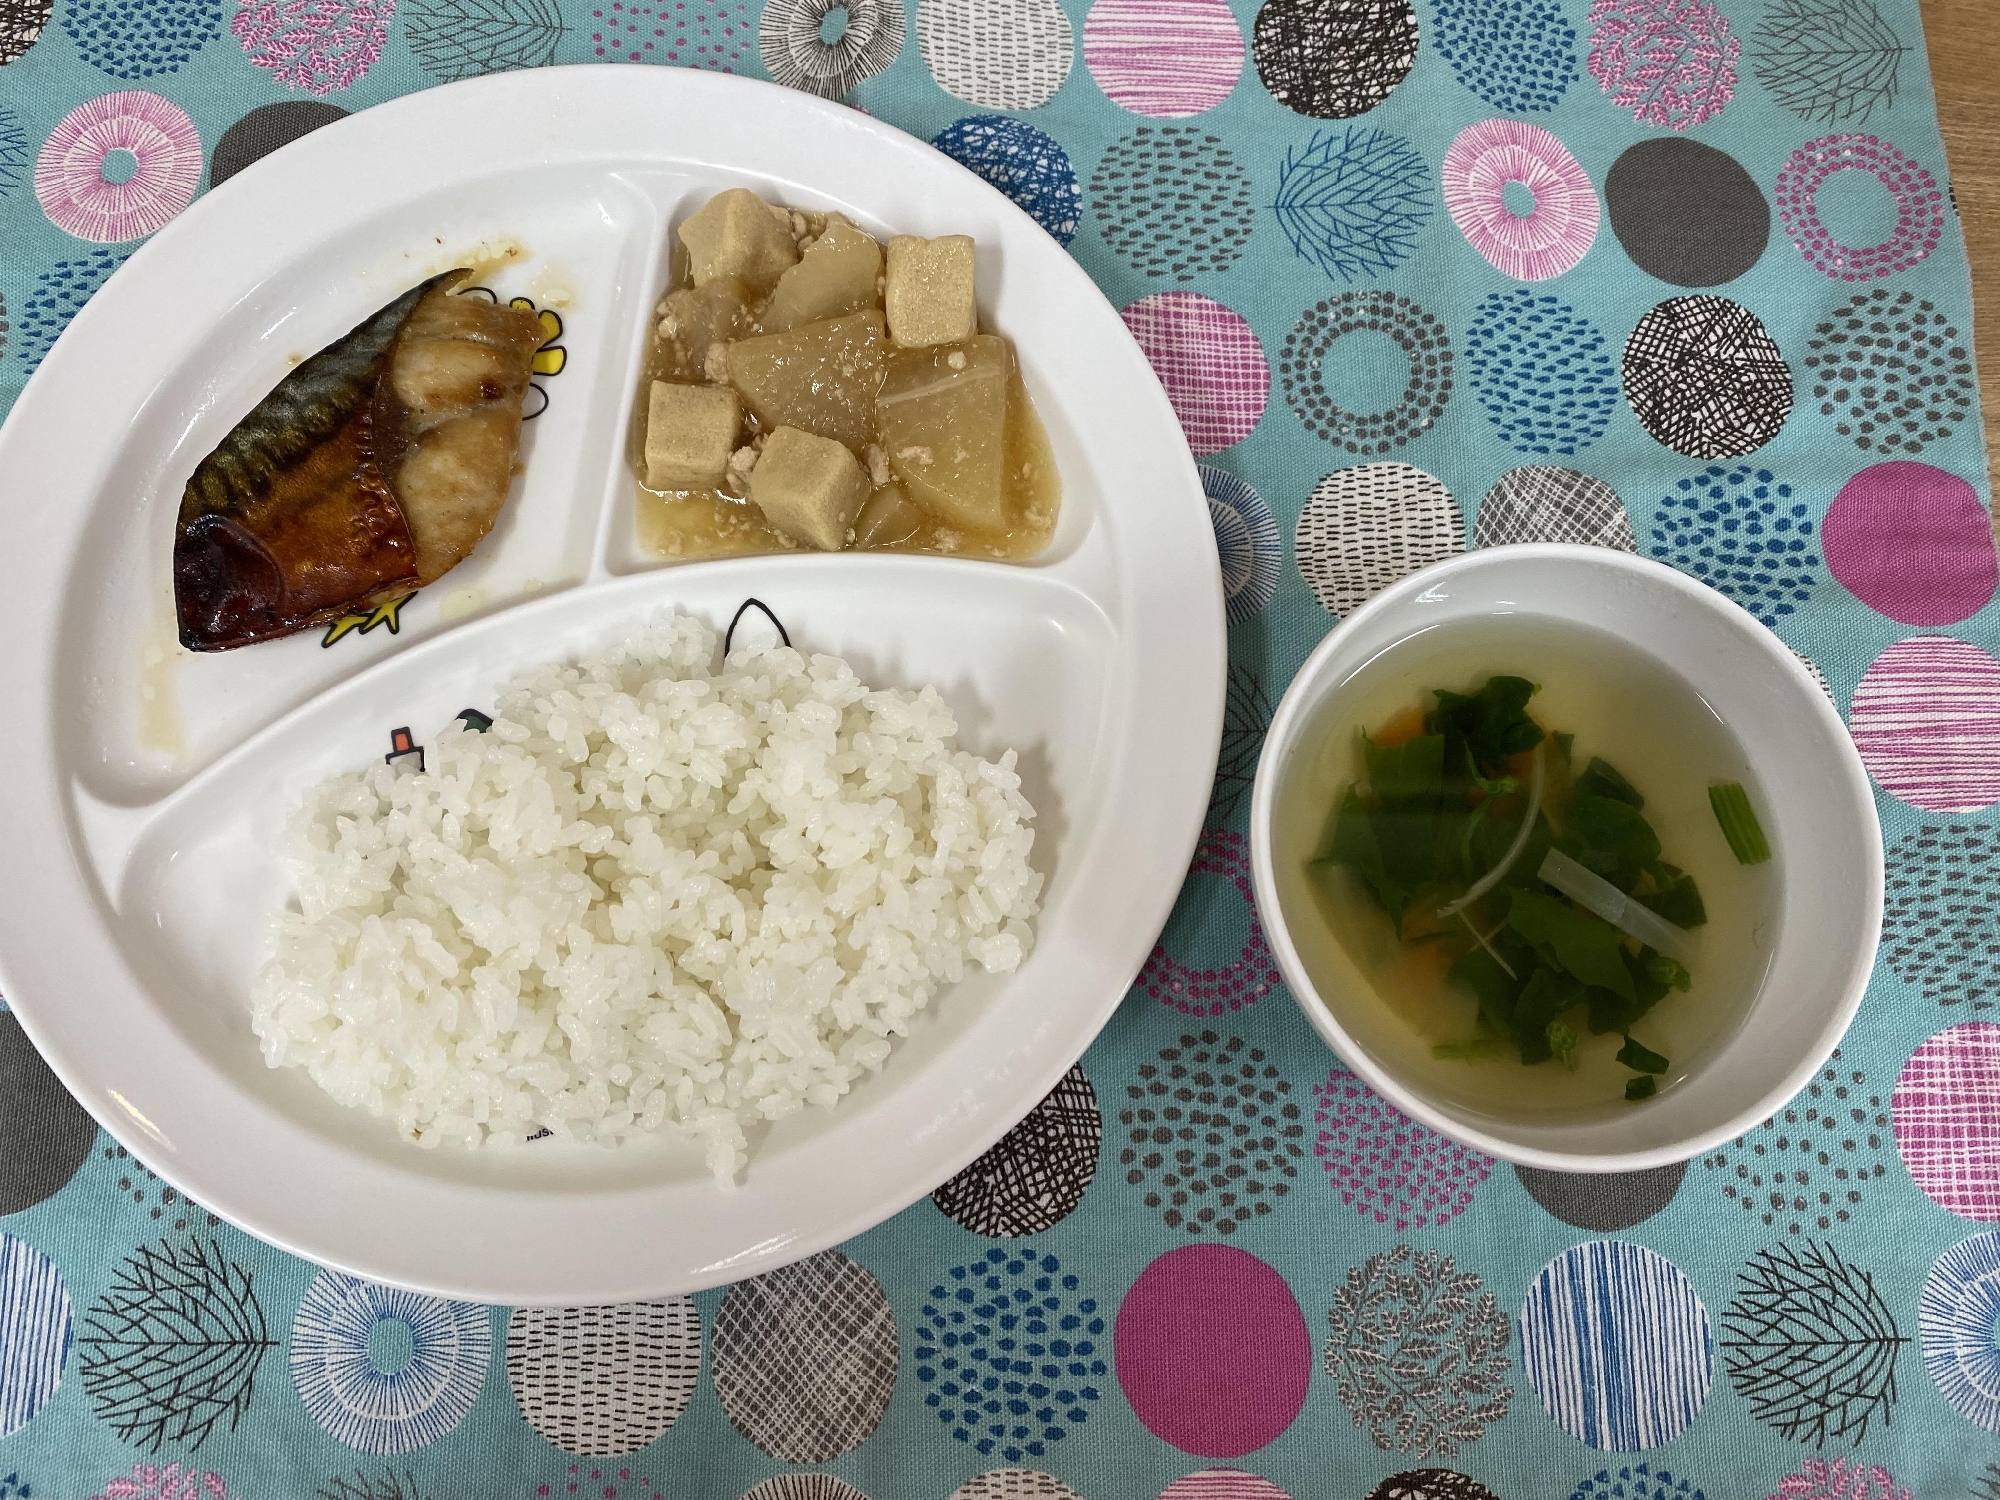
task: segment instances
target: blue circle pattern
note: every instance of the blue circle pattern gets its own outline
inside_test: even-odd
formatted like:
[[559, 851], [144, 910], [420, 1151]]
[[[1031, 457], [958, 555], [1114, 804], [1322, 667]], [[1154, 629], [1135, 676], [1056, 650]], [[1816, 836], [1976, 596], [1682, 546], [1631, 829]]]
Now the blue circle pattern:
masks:
[[1370, 126], [1348, 126], [1344, 131], [1315, 133], [1303, 150], [1286, 150], [1271, 210], [1297, 255], [1318, 265], [1330, 277], [1345, 283], [1390, 272], [1413, 252], [1417, 235], [1435, 210], [1430, 168], [1421, 153], [1405, 138]]
[[1619, 403], [1619, 379], [1608, 340], [1589, 320], [1551, 295], [1516, 289], [1491, 294], [1483, 300], [1467, 336], [1467, 355], [1474, 393], [1502, 438], [1521, 454], [1570, 456], [1603, 435]]
[[1713, 1339], [1707, 1314], [1689, 1279], [1672, 1262], [1642, 1246], [1621, 1240], [1600, 1240], [1576, 1246], [1553, 1260], [1532, 1282], [1520, 1313], [1522, 1367], [1549, 1414], [1567, 1433], [1590, 1446], [1614, 1453], [1658, 1447], [1681, 1434], [1699, 1413], [1711, 1390]]
[[7, 1437], [25, 1425], [57, 1391], [74, 1334], [70, 1299], [58, 1269], [45, 1254], [14, 1235], [0, 1234], [0, 1437]]
[[1706, 582], [1773, 627], [1807, 601], [1818, 583], [1821, 561], [1812, 541], [1815, 526], [1807, 506], [1792, 499], [1792, 488], [1764, 469], [1742, 464], [1727, 468], [1713, 464], [1699, 474], [1681, 479], [1659, 505], [1651, 534], [1651, 555]]
[[1579, 1483], [1569, 1500], [1705, 1500], [1703, 1490], [1692, 1486], [1684, 1476], [1679, 1478], [1664, 1468], [1654, 1469], [1643, 1460], [1635, 1465], [1620, 1466], [1615, 1473], [1605, 1468]]
[[1056, 1256], [996, 1247], [971, 1264], [952, 1267], [924, 1303], [914, 1351], [918, 1379], [927, 1389], [923, 1398], [957, 1440], [971, 1445], [980, 1455], [998, 1454], [1009, 1463], [1045, 1456], [1050, 1446], [1087, 1420], [1089, 1406], [1099, 1400], [1109, 1369], [1100, 1351], [1107, 1327], [1094, 1298], [1080, 1295], [1078, 1277], [1063, 1272]]
[[29, 139], [15, 115], [4, 107], [0, 107], [0, 198], [4, 198], [25, 179], [31, 152]]
[[24, 375], [32, 374], [69, 321], [130, 253], [130, 249], [97, 249], [75, 259], [58, 261], [39, 277], [35, 288], [20, 307], [18, 355], [22, 362]]
[[1575, 56], [1576, 34], [1558, 0], [1433, 0], [1437, 19], [1434, 37], [1437, 49], [1451, 64], [1461, 83], [1493, 108], [1510, 113], [1546, 112], [1555, 108], [1571, 83], [1579, 77]]
[[[297, 1391], [310, 1417], [335, 1439], [362, 1452], [378, 1456], [409, 1452], [440, 1440], [462, 1421], [483, 1388], [491, 1352], [491, 1326], [486, 1308], [391, 1288], [326, 1270], [314, 1280], [300, 1304], [292, 1326], [290, 1365]], [[409, 1329], [410, 1354], [399, 1370], [381, 1371], [369, 1354], [370, 1334], [383, 1322], [401, 1322]]]
[[117, 79], [136, 80], [174, 73], [205, 45], [222, 34], [222, 10], [217, 0], [68, 0], [63, 9], [63, 24], [85, 61]]
[[1228, 624], [1237, 625], [1264, 610], [1275, 594], [1281, 570], [1282, 545], [1272, 511], [1255, 488], [1230, 472], [1202, 463], [1198, 468], [1215, 532], [1224, 583]]
[[935, 147], [1003, 192], [1040, 224], [1059, 243], [1067, 247], [1079, 229], [1083, 198], [1072, 163], [1061, 145], [1049, 135], [1025, 123], [1000, 114], [965, 117], [944, 128], [931, 141]]
[[1924, 1284], [1919, 1307], [1919, 1324], [1925, 1367], [1946, 1401], [1964, 1417], [1987, 1431], [2000, 1433], [2000, 1233], [1988, 1232], [1968, 1238], [1946, 1251], [1934, 1265]]

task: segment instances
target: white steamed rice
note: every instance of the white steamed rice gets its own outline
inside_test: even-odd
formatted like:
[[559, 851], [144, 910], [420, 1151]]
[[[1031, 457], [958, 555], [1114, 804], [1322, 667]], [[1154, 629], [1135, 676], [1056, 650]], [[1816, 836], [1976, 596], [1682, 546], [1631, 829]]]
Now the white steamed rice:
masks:
[[404, 1137], [424, 1145], [518, 1145], [537, 1133], [613, 1145], [650, 1132], [680, 1130], [700, 1140], [718, 1180], [730, 1180], [746, 1161], [746, 1125], [835, 1102], [889, 1056], [892, 1037], [970, 965], [1010, 973], [1028, 953], [1042, 879], [1028, 863], [1034, 836], [1011, 749], [994, 763], [956, 749], [954, 716], [936, 693], [868, 689], [842, 659], [781, 648], [738, 650], [715, 672], [716, 635], [699, 621], [676, 615], [602, 656], [532, 671], [501, 694], [489, 732], [451, 725], [427, 746], [428, 770], [382, 765], [322, 782], [289, 817], [280, 852], [298, 891], [253, 990], [253, 1024], [269, 1065], [301, 1067], [335, 1100], [391, 1119]]

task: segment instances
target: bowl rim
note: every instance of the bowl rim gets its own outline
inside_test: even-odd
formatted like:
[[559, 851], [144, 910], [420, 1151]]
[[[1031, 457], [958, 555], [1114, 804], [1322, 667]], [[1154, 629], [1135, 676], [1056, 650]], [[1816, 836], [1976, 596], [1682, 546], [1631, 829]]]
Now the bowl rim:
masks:
[[[1397, 1109], [1445, 1137], [1518, 1166], [1576, 1173], [1630, 1172], [1670, 1166], [1717, 1148], [1767, 1119], [1808, 1084], [1838, 1047], [1858, 1011], [1873, 975], [1884, 907], [1883, 843], [1873, 784], [1837, 708], [1796, 652], [1735, 601], [1670, 566], [1618, 549], [1582, 544], [1538, 542], [1461, 552], [1402, 577], [1338, 621], [1295, 672], [1268, 725], [1255, 772], [1249, 815], [1251, 879], [1259, 918], [1269, 948], [1299, 1011], [1348, 1068]], [[1292, 940], [1276, 892], [1270, 834], [1278, 766], [1300, 722], [1324, 697], [1305, 690], [1316, 670], [1365, 624], [1446, 579], [1474, 570], [1537, 560], [1564, 560], [1646, 578], [1679, 593], [1691, 606], [1733, 618], [1749, 638], [1792, 675], [1839, 748], [1845, 791], [1866, 814], [1863, 831], [1869, 850], [1863, 899], [1867, 917], [1862, 949], [1810, 1048], [1753, 1104], [1678, 1142], [1626, 1152], [1561, 1152], [1519, 1144], [1446, 1113], [1391, 1072], [1356, 1042], [1319, 994]]]

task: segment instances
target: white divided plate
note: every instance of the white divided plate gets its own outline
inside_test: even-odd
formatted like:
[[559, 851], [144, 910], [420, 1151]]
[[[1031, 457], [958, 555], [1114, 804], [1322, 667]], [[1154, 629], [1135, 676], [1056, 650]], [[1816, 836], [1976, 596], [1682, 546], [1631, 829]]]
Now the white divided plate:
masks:
[[[1201, 824], [1219, 735], [1226, 643], [1218, 560], [1199, 481], [1171, 408], [1116, 313], [1062, 249], [1002, 195], [928, 147], [847, 108], [767, 85], [677, 69], [586, 67], [487, 78], [403, 98], [327, 127], [231, 179], [139, 250], [83, 310], [31, 380], [0, 437], [0, 758], [9, 782], [0, 864], [0, 987], [61, 1079], [117, 1137], [193, 1199], [287, 1250], [382, 1281], [499, 1303], [611, 1301], [696, 1289], [771, 1269], [870, 1227], [962, 1169], [1042, 1099], [1112, 1013], [1166, 918]], [[271, 849], [284, 812], [310, 782], [385, 754], [399, 725], [423, 741], [521, 667], [609, 642], [670, 605], [723, 624], [748, 595], [765, 600], [803, 648], [847, 655], [869, 683], [945, 690], [970, 750], [1020, 749], [1047, 886], [1036, 951], [1015, 977], [971, 980], [943, 993], [885, 1067], [832, 1112], [807, 1111], [763, 1132], [739, 1189], [719, 1193], [691, 1144], [426, 1152], [322, 1096], [299, 1071], [266, 1069], [248, 1025], [248, 988], [286, 889]], [[1012, 338], [1057, 454], [1066, 493], [1053, 545], [1026, 566], [907, 556], [792, 555], [661, 566], [636, 548], [626, 433], [673, 226], [712, 192], [736, 184], [889, 231], [976, 236], [982, 320]], [[538, 379], [521, 478], [495, 531], [466, 563], [376, 627], [196, 657], [175, 644], [168, 556], [181, 488], [194, 465], [286, 370], [427, 274], [471, 260], [491, 291], [558, 311], [566, 366]]]

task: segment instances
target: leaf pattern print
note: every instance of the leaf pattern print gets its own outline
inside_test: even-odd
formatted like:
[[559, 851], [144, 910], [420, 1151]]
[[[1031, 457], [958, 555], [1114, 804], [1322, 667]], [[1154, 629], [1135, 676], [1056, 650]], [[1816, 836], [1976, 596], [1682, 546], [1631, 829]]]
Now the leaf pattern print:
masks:
[[1324, 1369], [1337, 1383], [1337, 1396], [1380, 1449], [1416, 1454], [1421, 1459], [1451, 1457], [1505, 1417], [1515, 1392], [1505, 1381], [1511, 1326], [1477, 1273], [1460, 1270], [1453, 1256], [1401, 1244], [1349, 1269], [1328, 1316], [1332, 1331], [1325, 1348]]

